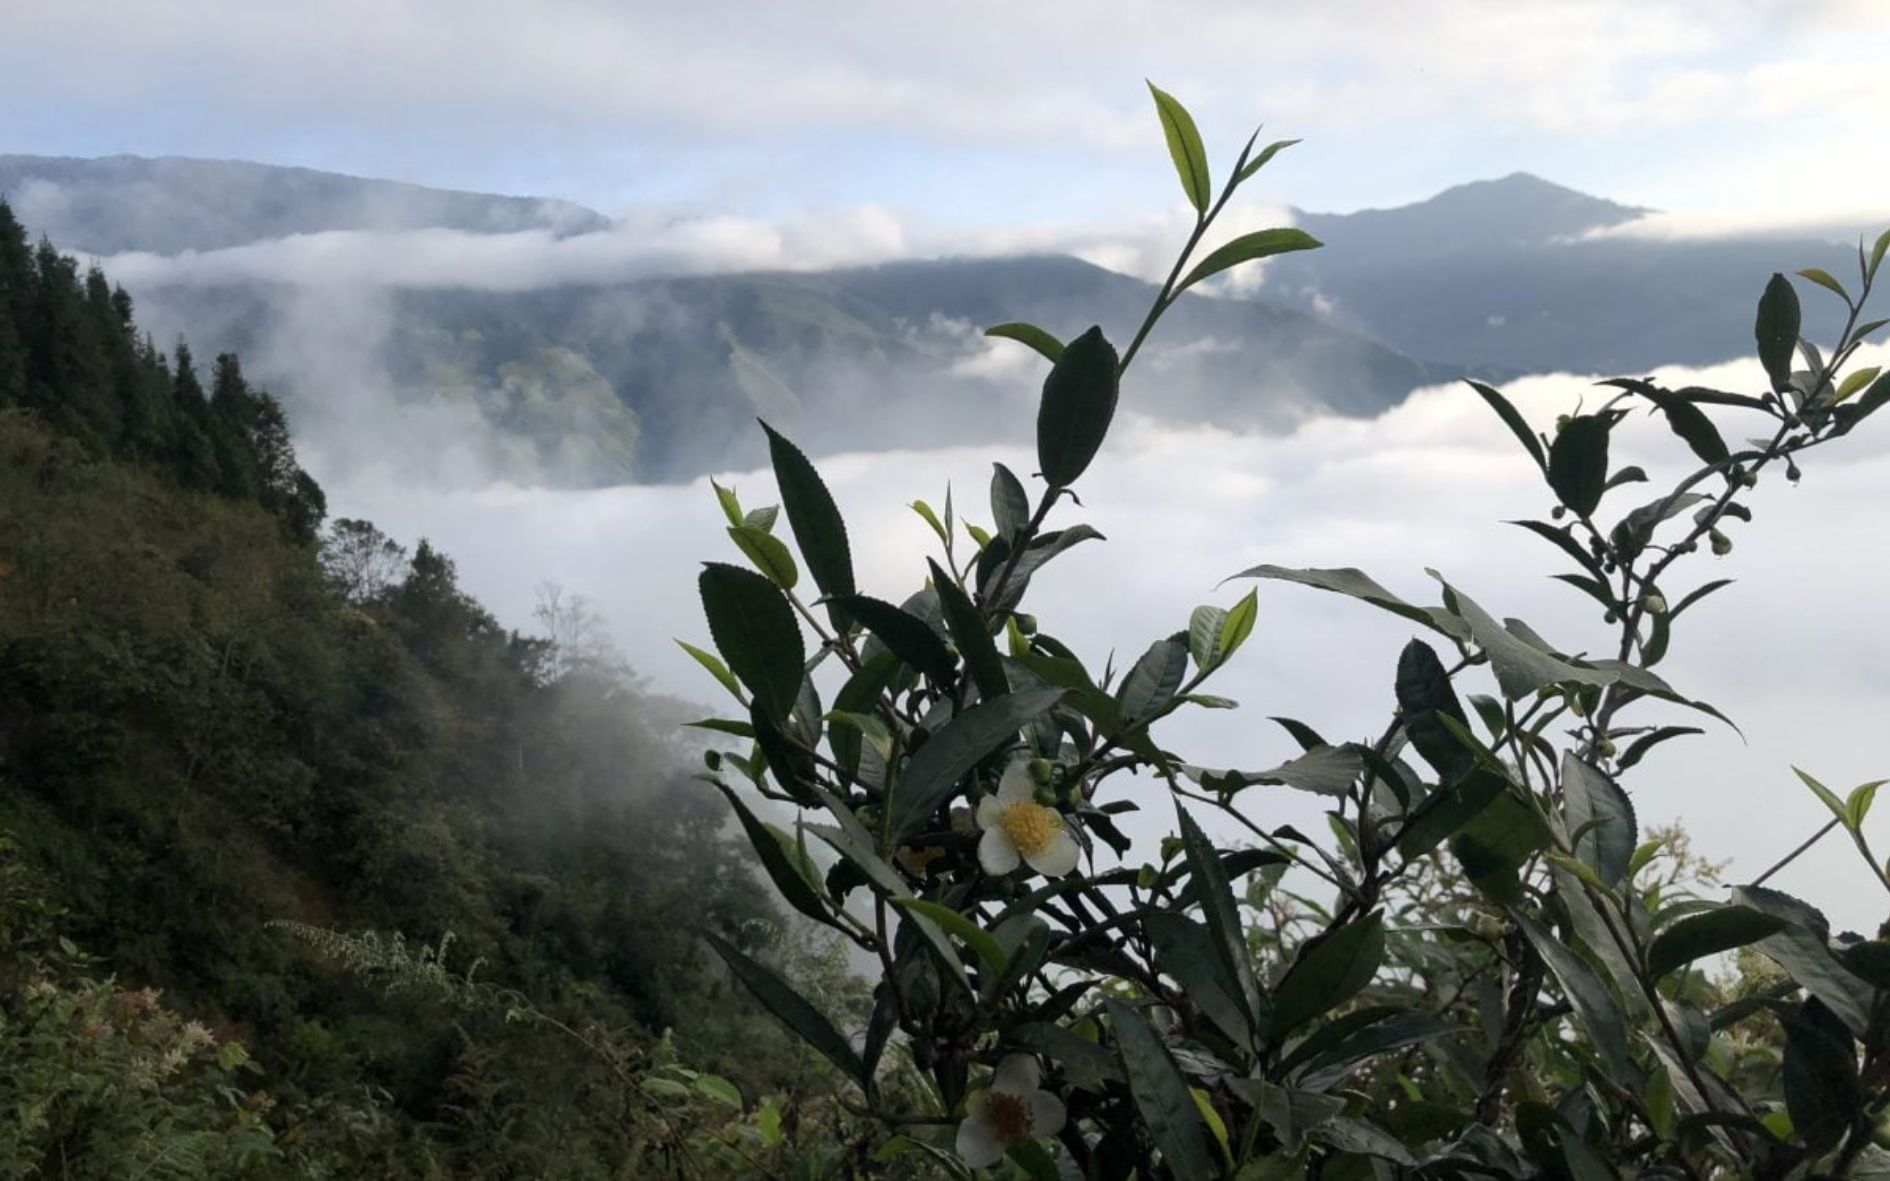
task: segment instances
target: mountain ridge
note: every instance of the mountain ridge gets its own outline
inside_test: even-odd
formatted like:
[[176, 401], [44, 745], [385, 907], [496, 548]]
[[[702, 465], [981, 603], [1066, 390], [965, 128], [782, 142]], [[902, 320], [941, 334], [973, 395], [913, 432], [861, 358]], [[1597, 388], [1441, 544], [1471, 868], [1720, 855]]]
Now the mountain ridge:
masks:
[[486, 194], [286, 165], [192, 157], [121, 154], [103, 157], [0, 155], [0, 189], [22, 222], [68, 249], [103, 255], [135, 250], [164, 254], [219, 249], [292, 234], [329, 230], [449, 228], [488, 234], [541, 228], [562, 235], [608, 228], [611, 219], [583, 206], [556, 198]]
[[[1066, 255], [902, 259], [822, 271], [765, 270], [546, 284], [505, 292], [381, 283], [354, 293], [263, 281], [211, 286], [132, 284], [147, 324], [250, 357], [256, 372], [292, 404], [298, 424], [333, 424], [325, 455], [345, 456], [366, 446], [358, 421], [383, 422], [382, 405], [298, 403], [303, 392], [365, 389], [397, 406], [470, 411], [483, 462], [506, 478], [567, 484], [680, 479], [760, 460], [748, 421], [757, 412], [782, 420], [813, 450], [977, 442], [1011, 431], [1023, 369], [999, 372], [979, 363], [976, 328], [1026, 319], [1066, 338], [1096, 323], [1118, 336], [1132, 332], [1154, 294], [1147, 282]], [[1515, 372], [1642, 373], [1664, 363], [1714, 363], [1749, 351], [1752, 299], [1772, 271], [1844, 264], [1843, 249], [1817, 240], [1737, 239], [1673, 241], [1589, 232], [1628, 223], [1649, 211], [1518, 172], [1450, 187], [1418, 203], [1333, 214], [1294, 210], [1294, 218], [1327, 247], [1268, 260], [1253, 298], [1183, 297], [1147, 354], [1165, 389], [1153, 413], [1175, 421], [1275, 431], [1315, 414], [1374, 415], [1417, 388], [1468, 374], [1496, 379]], [[0, 192], [43, 181], [20, 215], [65, 248], [200, 246], [270, 229], [356, 226], [586, 232], [614, 223], [570, 202], [456, 192], [245, 162], [64, 158], [62, 173], [18, 156], [0, 158]], [[62, 176], [85, 198], [53, 202]], [[429, 447], [424, 425], [412, 426], [410, 449]], [[1812, 303], [1807, 326], [1823, 328], [1826, 309]]]

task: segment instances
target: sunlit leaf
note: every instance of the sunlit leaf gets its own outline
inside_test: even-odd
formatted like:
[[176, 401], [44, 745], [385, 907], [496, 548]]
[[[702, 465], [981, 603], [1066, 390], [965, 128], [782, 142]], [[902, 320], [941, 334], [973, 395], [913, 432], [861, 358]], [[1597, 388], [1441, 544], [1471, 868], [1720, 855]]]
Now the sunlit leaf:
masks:
[[681, 640], [674, 641], [737, 699], [746, 702], [746, 697], [738, 681], [719, 657], [700, 648]]
[[734, 489], [723, 486], [711, 478], [711, 485], [719, 504], [731, 526], [739, 526], [745, 523], [744, 515]]
[[1324, 245], [1319, 240], [1297, 228], [1275, 228], [1240, 235], [1206, 255], [1178, 284], [1177, 291], [1182, 291], [1214, 275], [1239, 265], [1285, 253], [1315, 249]]
[[1011, 322], [990, 327], [985, 330], [985, 336], [1009, 339], [1025, 344], [1054, 364], [1060, 359], [1065, 347], [1054, 335], [1035, 325], [1022, 322]]
[[786, 545], [771, 534], [755, 526], [730, 527], [727, 532], [736, 545], [763, 575], [784, 590], [791, 590], [798, 582], [798, 570]]
[[1185, 194], [1197, 212], [1205, 213], [1212, 197], [1210, 174], [1204, 145], [1191, 115], [1180, 102], [1150, 82], [1148, 86], [1155, 103], [1170, 154]]
[[1849, 373], [1838, 387], [1836, 402], [1843, 402], [1871, 383], [1882, 371], [1880, 366], [1871, 366]]
[[1792, 767], [1793, 771], [1840, 823], [1847, 820], [1845, 803], [1837, 794], [1800, 768]]
[[1202, 664], [1203, 668], [1218, 667], [1232, 657], [1252, 634], [1257, 618], [1257, 594], [1251, 590], [1226, 613], [1217, 642], [1215, 658], [1212, 664]]
[[1280, 152], [1301, 142], [1298, 138], [1272, 142], [1262, 149], [1260, 153], [1249, 160], [1238, 170], [1236, 183], [1243, 183], [1259, 171]]
[[1847, 291], [1839, 281], [1828, 272], [1820, 268], [1812, 267], [1795, 272], [1800, 276], [1836, 294], [1848, 305], [1851, 301]]

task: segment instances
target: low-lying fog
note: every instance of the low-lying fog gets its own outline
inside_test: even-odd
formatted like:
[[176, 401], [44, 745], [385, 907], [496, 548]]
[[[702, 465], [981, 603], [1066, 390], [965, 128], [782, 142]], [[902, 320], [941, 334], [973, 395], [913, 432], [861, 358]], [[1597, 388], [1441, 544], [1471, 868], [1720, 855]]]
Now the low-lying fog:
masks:
[[[1360, 566], [1407, 599], [1436, 603], [1432, 566], [1497, 615], [1518, 615], [1570, 650], [1603, 649], [1609, 637], [1589, 599], [1544, 577], [1567, 559], [1502, 519], [1545, 515], [1553, 500], [1504, 428], [1466, 388], [1425, 389], [1375, 420], [1318, 420], [1287, 436], [1249, 436], [1155, 425], [1134, 415], [1135, 404], [1162, 396], [1158, 384], [1131, 376], [1110, 445], [1080, 484], [1083, 506], [1064, 503], [1052, 523], [1090, 522], [1109, 538], [1073, 549], [1035, 579], [1028, 608], [1097, 668], [1113, 646], [1119, 667], [1157, 638], [1183, 628], [1196, 603], [1231, 604], [1251, 583], [1216, 584], [1249, 565]], [[1733, 526], [1733, 554], [1688, 558], [1670, 594], [1715, 577], [1740, 581], [1687, 614], [1662, 673], [1684, 693], [1711, 699], [1743, 728], [1746, 740], [1708, 719], [1706, 735], [1661, 746], [1627, 780], [1645, 826], [1681, 818], [1702, 851], [1731, 860], [1730, 880], [1756, 875], [1828, 818], [1790, 772], [1796, 763], [1838, 790], [1890, 773], [1890, 629], [1883, 626], [1890, 541], [1880, 507], [1890, 503], [1890, 420], [1810, 456], [1799, 487], [1774, 473], [1756, 490], [1754, 523]], [[693, 586], [698, 561], [738, 561], [707, 483], [565, 492], [510, 487], [441, 491], [412, 487], [401, 464], [307, 455], [327, 484], [334, 515], [367, 517], [407, 544], [424, 535], [456, 558], [464, 586], [513, 626], [528, 627], [536, 586], [553, 579], [603, 610], [629, 660], [657, 689], [714, 703], [721, 692], [670, 640], [707, 641]], [[1376, 735], [1389, 714], [1394, 661], [1413, 626], [1350, 600], [1286, 584], [1260, 583], [1261, 616], [1251, 643], [1209, 688], [1242, 702], [1238, 713], [1195, 711], [1169, 722], [1159, 741], [1198, 762], [1261, 769], [1294, 751], [1268, 715], [1296, 716], [1335, 740]], [[919, 497], [939, 506], [950, 483], [960, 516], [989, 523], [985, 494], [993, 458], [1030, 473], [1032, 399], [1021, 382], [1013, 447], [995, 452], [966, 449], [842, 455], [820, 464], [848, 522], [863, 590], [896, 601], [919, 586], [932, 534], [907, 505]], [[1773, 881], [1812, 898], [1843, 924], [1870, 932], [1890, 908], [1851, 848], [1836, 835]], [[1637, 416], [1616, 432], [1615, 466], [1639, 461], [1657, 480], [1610, 494], [1617, 512], [1654, 498], [1691, 457], [1660, 420]], [[1595, 391], [1586, 378], [1555, 375], [1512, 382], [1507, 391], [1542, 426]], [[1249, 812], [1268, 825], [1317, 819], [1320, 800], [1264, 786], [1244, 793]], [[1763, 381], [1755, 363], [1662, 373], [1666, 382], [1752, 390]], [[772, 479], [763, 471], [725, 474], [749, 506], [773, 502]], [[1170, 804], [1145, 787], [1142, 836], [1168, 830]]]

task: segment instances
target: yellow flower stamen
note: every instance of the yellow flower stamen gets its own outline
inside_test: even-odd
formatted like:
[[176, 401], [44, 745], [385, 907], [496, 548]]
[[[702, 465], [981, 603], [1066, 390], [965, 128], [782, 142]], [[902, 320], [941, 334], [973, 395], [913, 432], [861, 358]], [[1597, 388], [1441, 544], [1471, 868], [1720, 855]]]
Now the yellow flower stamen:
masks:
[[1053, 809], [1031, 802], [1018, 802], [1004, 807], [999, 818], [999, 825], [1016, 849], [1027, 857], [1043, 853], [1063, 830], [1059, 815]]

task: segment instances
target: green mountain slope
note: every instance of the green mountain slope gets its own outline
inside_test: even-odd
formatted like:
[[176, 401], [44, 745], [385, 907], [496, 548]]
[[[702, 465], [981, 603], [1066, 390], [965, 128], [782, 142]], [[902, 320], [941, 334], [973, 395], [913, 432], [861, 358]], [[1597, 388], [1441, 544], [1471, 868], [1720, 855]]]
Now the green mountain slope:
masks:
[[[483, 421], [530, 446], [531, 464], [497, 467], [504, 473], [568, 484], [677, 480], [763, 461], [752, 422], [758, 414], [791, 429], [814, 453], [990, 441], [1013, 436], [1029, 420], [1029, 399], [1019, 395], [1036, 381], [1027, 364], [1002, 374], [975, 362], [990, 345], [977, 334], [986, 325], [1023, 317], [1072, 336], [1097, 316], [1120, 339], [1131, 334], [1153, 295], [1152, 286], [1068, 257], [913, 262], [812, 274], [779, 273], [667, 278], [510, 292], [416, 289], [391, 292], [363, 354], [393, 401], [420, 406], [441, 398], [476, 407]], [[1372, 413], [1394, 403], [1416, 385], [1450, 379], [1457, 369], [1420, 361], [1296, 311], [1258, 302], [1183, 297], [1151, 348], [1150, 359], [1164, 376], [1159, 389], [1131, 390], [1127, 409], [1170, 421], [1281, 429], [1314, 412]], [[291, 289], [169, 287], [139, 293], [160, 324], [256, 358], [259, 371], [295, 406], [309, 375], [298, 371], [299, 353], [275, 365], [271, 343], [311, 330], [307, 303]]]
[[[815, 451], [990, 441], [1020, 427], [1028, 370], [979, 364], [976, 328], [1020, 318], [1072, 335], [1096, 320], [1118, 338], [1130, 332], [1151, 297], [1150, 285], [1063, 256], [913, 261], [819, 273], [741, 274], [571, 282], [555, 267], [528, 290], [474, 290], [461, 286], [346, 288], [286, 268], [277, 282], [194, 279], [191, 285], [149, 285], [136, 292], [155, 331], [243, 353], [333, 460], [382, 442], [375, 423], [350, 436], [366, 410], [460, 411], [480, 429], [471, 450], [492, 476], [565, 485], [678, 480], [761, 460], [749, 422], [758, 413], [789, 427]], [[1746, 349], [1744, 292], [1785, 260], [1843, 270], [1847, 248], [1829, 242], [1733, 237], [1662, 240], [1604, 234], [1647, 212], [1521, 174], [1459, 186], [1412, 205], [1344, 214], [1296, 213], [1327, 248], [1271, 260], [1258, 299], [1185, 299], [1164, 324], [1149, 356], [1161, 388], [1130, 392], [1128, 408], [1171, 421], [1278, 430], [1314, 413], [1374, 414], [1419, 386], [1463, 375], [1552, 370], [1632, 372], [1665, 363], [1714, 363]], [[207, 161], [2, 157], [0, 186], [32, 197], [31, 224], [65, 246], [99, 250], [198, 251], [321, 229], [626, 232], [595, 213], [553, 202], [441, 191], [299, 170]], [[344, 372], [311, 371], [309, 339], [353, 363]], [[345, 411], [326, 405], [338, 385], [363, 392]]]
[[[0, 203], [0, 1176], [597, 1177], [663, 1175], [662, 1125], [626, 1108], [626, 1054], [645, 1065], [682, 1051], [756, 1093], [819, 1076], [698, 952], [694, 933], [708, 927], [773, 956], [794, 945], [725, 831], [722, 801], [692, 782], [671, 706], [646, 696], [567, 606], [551, 619], [562, 644], [508, 632], [458, 587], [452, 561], [423, 542], [410, 554], [360, 521], [321, 526], [321, 492], [301, 471], [272, 397], [248, 385], [234, 357], [220, 357], [207, 399], [186, 355], [164, 357], [139, 336], [126, 296], [49, 250], [33, 251]], [[404, 933], [344, 954], [370, 981], [316, 955], [277, 920], [328, 930]]]

